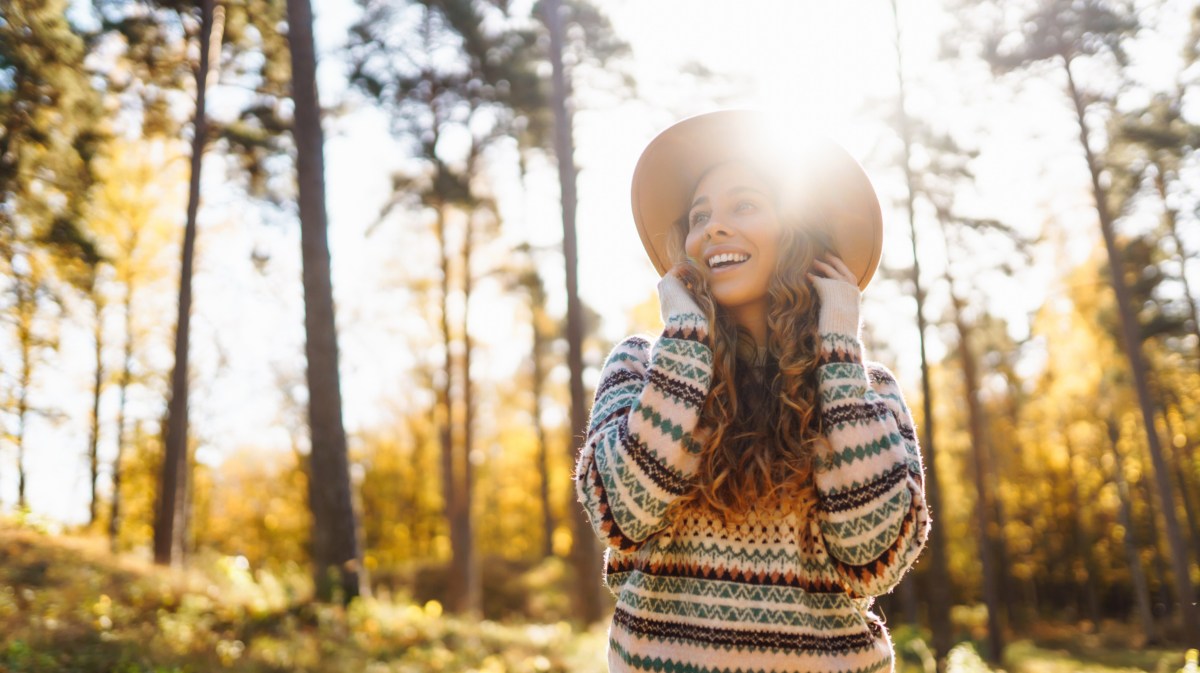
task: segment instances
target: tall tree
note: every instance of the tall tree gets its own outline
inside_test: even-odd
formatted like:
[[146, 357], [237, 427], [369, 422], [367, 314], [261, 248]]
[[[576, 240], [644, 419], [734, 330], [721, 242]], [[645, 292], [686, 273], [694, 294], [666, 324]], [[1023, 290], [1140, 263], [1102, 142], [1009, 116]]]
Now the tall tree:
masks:
[[1004, 599], [1004, 542], [1002, 532], [1002, 504], [996, 493], [999, 475], [994, 458], [995, 450], [988, 412], [981, 401], [982, 379], [986, 373], [979, 352], [977, 332], [984, 332], [967, 318], [969, 304], [987, 304], [986, 297], [972, 302], [967, 301], [968, 283], [954, 272], [955, 259], [973, 259], [972, 270], [977, 276], [989, 270], [978, 251], [1008, 249], [1010, 253], [1000, 267], [1006, 277], [1015, 276], [1021, 259], [1030, 262], [1029, 243], [1011, 227], [995, 219], [968, 217], [958, 212], [955, 205], [959, 190], [974, 179], [969, 163], [979, 153], [961, 148], [949, 135], [936, 133], [928, 124], [910, 119], [908, 124], [910, 139], [929, 160], [916, 185], [917, 192], [933, 209], [947, 256], [943, 273], [950, 302], [950, 318], [957, 341], [956, 348], [963, 381], [968, 432], [971, 439], [971, 470], [975, 491], [975, 517], [982, 570], [983, 596], [988, 612], [988, 646], [985, 658], [994, 663], [1001, 663], [1005, 639], [1001, 607], [1008, 604]]
[[1120, 428], [1114, 417], [1106, 416], [1105, 421], [1108, 432], [1109, 446], [1113, 459], [1113, 476], [1118, 489], [1119, 503], [1118, 520], [1123, 529], [1123, 546], [1132, 581], [1136, 612], [1142, 631], [1146, 636], [1149, 643], [1157, 642], [1159, 638], [1158, 630], [1153, 616], [1145, 570], [1139, 553], [1132, 513], [1131, 496], [1125, 473], [1125, 463], [1119, 446]]
[[15, 429], [9, 437], [17, 452], [19, 506], [25, 506], [27, 482], [24, 466], [27, 422], [33, 413], [53, 413], [52, 409], [35, 407], [30, 396], [38, 365], [43, 361], [46, 348], [55, 346], [57, 338], [38, 323], [47, 302], [63, 302], [55, 283], [60, 280], [80, 288], [87, 284], [88, 271], [100, 261], [85, 227], [88, 192], [94, 180], [92, 161], [107, 133], [101, 122], [100, 98], [83, 67], [86, 51], [81, 35], [66, 19], [66, 3], [61, 0], [13, 0], [0, 5], [0, 269], [3, 273], [5, 302], [18, 346], [17, 375], [3, 410], [15, 417]]
[[[451, 545], [448, 609], [461, 613], [480, 613], [482, 595], [472, 515], [473, 467], [469, 458], [473, 437], [473, 389], [469, 370], [473, 343], [466, 315], [452, 316], [453, 292], [462, 292], [464, 309], [469, 309], [474, 277], [473, 248], [483, 240], [485, 222], [498, 223], [498, 211], [492, 198], [482, 190], [486, 180], [485, 150], [514, 133], [517, 110], [538, 110], [541, 95], [535, 69], [536, 35], [498, 8], [470, 0], [428, 0], [405, 6], [420, 11], [399, 13], [393, 2], [367, 2], [365, 18], [354, 28], [350, 46], [353, 84], [389, 110], [396, 135], [411, 146], [424, 165], [421, 175], [399, 174], [393, 180], [393, 196], [384, 214], [401, 205], [431, 210], [437, 247], [441, 309], [440, 323], [444, 369], [435, 387], [445, 510]], [[457, 135], [469, 139], [465, 156], [453, 156], [444, 141]]]
[[1157, 486], [1165, 532], [1170, 550], [1173, 580], [1185, 637], [1193, 641], [1200, 638], [1200, 626], [1190, 574], [1188, 552], [1181, 535], [1175, 505], [1174, 490], [1155, 423], [1154, 402], [1150, 395], [1148, 370], [1126, 280], [1105, 173], [1104, 158], [1095, 151], [1095, 132], [1089, 125], [1089, 111], [1101, 105], [1112, 106], [1112, 99], [1084, 89], [1077, 77], [1081, 62], [1095, 63], [1106, 55], [1117, 72], [1129, 62], [1122, 44], [1140, 28], [1130, 3], [1113, 0], [1040, 0], [1015, 31], [988, 36], [985, 54], [995, 73], [1022, 70], [1036, 63], [1051, 62], [1060, 66], [1065, 83], [1064, 92], [1072, 105], [1079, 132], [1079, 141], [1090, 177], [1098, 223], [1109, 260], [1110, 282], [1116, 297], [1116, 307], [1120, 318], [1121, 344], [1131, 372]]
[[[191, 136], [193, 168], [184, 240], [179, 300], [186, 324], [191, 301], [191, 269], [194, 253], [195, 219], [199, 204], [199, 169], [205, 149], [222, 138], [245, 172], [250, 193], [260, 197], [266, 190], [266, 159], [286, 152], [279, 140], [288, 130], [279, 113], [286, 95], [288, 74], [286, 40], [277, 29], [283, 18], [282, 0], [230, 0], [208, 3], [197, 0], [93, 0], [95, 27], [85, 36], [91, 53], [103, 62], [92, 75], [104, 80], [104, 90], [121, 113], [115, 122], [146, 138], [160, 136], [174, 139], [182, 134], [183, 123], [172, 112], [171, 96], [194, 82], [197, 107], [193, 115]], [[187, 363], [189, 325], [176, 322], [176, 366], [172, 378], [167, 429], [169, 460], [156, 517], [156, 557], [182, 559], [182, 549], [166, 550], [187, 538], [186, 526], [188, 418]], [[250, 102], [233, 121], [212, 120], [201, 106], [221, 71], [222, 53], [237, 84], [254, 92]], [[124, 404], [126, 384], [122, 384], [118, 424], [119, 455], [124, 445]], [[202, 63], [193, 63], [187, 52], [193, 42], [198, 40]], [[255, 58], [242, 58], [249, 51]]]
[[[571, 94], [563, 59], [563, 14], [560, 0], [545, 0], [542, 9], [550, 40], [549, 58], [552, 68], [552, 88], [551, 103], [555, 120], [554, 146], [559, 175], [563, 230], [563, 254], [566, 273], [567, 306], [566, 335], [568, 346], [567, 362], [570, 375], [570, 424], [572, 440], [569, 445], [573, 454], [586, 433], [587, 411], [583, 383], [583, 314], [578, 289], [578, 247], [576, 231], [577, 174], [574, 159], [573, 121], [567, 104]], [[599, 575], [601, 563], [596, 540], [582, 511], [576, 511], [571, 521], [573, 536], [571, 555], [576, 576], [576, 613], [588, 623], [598, 620], [601, 612]]]
[[[1174, 188], [1185, 188], [1180, 172], [1189, 156], [1200, 146], [1200, 125], [1190, 123], [1183, 113], [1183, 100], [1186, 89], [1181, 83], [1173, 92], [1156, 94], [1145, 106], [1119, 114], [1115, 120], [1116, 131], [1105, 154], [1106, 160], [1116, 159], [1116, 168], [1133, 174], [1127, 178], [1127, 188], [1135, 192], [1142, 182], [1148, 183], [1161, 209], [1164, 238], [1170, 242], [1179, 269], [1178, 278], [1191, 321], [1191, 334], [1196, 337], [1197, 348], [1200, 352], [1200, 310], [1187, 273], [1189, 258], [1184, 239], [1180, 234], [1181, 209], [1173, 201], [1170, 195]], [[1200, 357], [1196, 358], [1196, 366], [1200, 369]]]
[[527, 244], [520, 249], [525, 265], [514, 279], [514, 284], [527, 294], [531, 335], [530, 351], [528, 357], [531, 364], [530, 378], [531, 414], [536, 436], [538, 473], [543, 535], [542, 540], [541, 555], [547, 558], [553, 555], [553, 538], [555, 523], [551, 505], [549, 456], [546, 432], [542, 418], [545, 389], [546, 361], [548, 348], [555, 335], [549, 331], [556, 327], [545, 310], [546, 294], [545, 285], [537, 269], [532, 247]]
[[[912, 166], [913, 136], [912, 123], [907, 108], [907, 95], [901, 34], [901, 24], [897, 0], [891, 1], [895, 41], [898, 92], [895, 103], [895, 123], [902, 142], [902, 155], [900, 159], [906, 185], [905, 208], [913, 257], [913, 266], [911, 275], [916, 303], [916, 317], [922, 376], [922, 438], [928, 503], [931, 512], [940, 512], [942, 505], [936, 446], [934, 439], [933, 388], [931, 384], [926, 343], [925, 293], [921, 280], [915, 205], [918, 187]], [[951, 636], [949, 584], [943, 580], [948, 576], [945, 532], [934, 532], [929, 541], [932, 569], [928, 601], [934, 652], [940, 671], [945, 669], [945, 658], [952, 645]]]
[[94, 210], [88, 224], [107, 266], [111, 267], [111, 278], [106, 280], [107, 292], [118, 296], [121, 315], [121, 361], [110, 377], [116, 385], [118, 400], [113, 433], [117, 451], [110, 468], [112, 491], [107, 527], [112, 548], [116, 551], [123, 514], [123, 467], [132, 438], [129, 433], [131, 422], [128, 398], [131, 390], [158, 378], [158, 372], [148, 371], [140, 353], [146, 340], [146, 328], [138, 318], [142, 295], [148, 294], [168, 275], [164, 267], [163, 252], [175, 238], [175, 216], [184, 202], [186, 178], [182, 173], [181, 144], [159, 138], [135, 140], [115, 139], [106, 144], [99, 170], [99, 180], [91, 196]]
[[195, 104], [192, 128], [189, 191], [181, 261], [179, 291], [174, 339], [174, 360], [164, 442], [165, 447], [154, 529], [154, 557], [157, 564], [178, 566], [184, 564], [188, 535], [189, 443], [188, 439], [189, 389], [189, 348], [192, 295], [192, 282], [197, 220], [200, 202], [200, 182], [203, 157], [209, 136], [206, 100], [215, 37], [218, 54], [220, 34], [215, 31], [217, 14], [216, 0], [198, 0], [199, 26], [196, 36], [199, 44], [199, 61], [195, 65]]
[[316, 54], [313, 33], [313, 18], [310, 0], [287, 0], [288, 36], [292, 65], [292, 95], [295, 111], [293, 134], [296, 147], [305, 311], [307, 374], [311, 447], [308, 475], [309, 502], [313, 517], [312, 549], [316, 597], [323, 601], [332, 600], [337, 586], [345, 603], [369, 591], [362, 559], [358, 521], [354, 510], [342, 409], [334, 302], [333, 297], [325, 194], [324, 139], [316, 77]]

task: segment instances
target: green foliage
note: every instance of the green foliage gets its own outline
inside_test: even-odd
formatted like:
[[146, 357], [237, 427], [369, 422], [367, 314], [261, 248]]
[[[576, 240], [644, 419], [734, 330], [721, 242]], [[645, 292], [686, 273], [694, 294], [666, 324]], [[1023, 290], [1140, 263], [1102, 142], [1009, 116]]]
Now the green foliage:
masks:
[[0, 670], [26, 672], [49, 671], [294, 671], [480, 671], [538, 673], [603, 671], [604, 628], [577, 634], [565, 620], [548, 623], [465, 621], [444, 614], [440, 602], [413, 603], [358, 597], [347, 608], [310, 602], [311, 580], [299, 566], [276, 573], [252, 571], [243, 557], [200, 555], [189, 572], [165, 570], [128, 555], [108, 557], [102, 539], [57, 537], [5, 524], [0, 531], [0, 653]]
[[989, 673], [990, 669], [971, 643], [960, 643], [951, 649], [947, 656], [947, 664], [946, 668], [948, 673]]
[[[25, 673], [66, 670], [87, 672], [309, 671], [479, 671], [525, 673], [603, 673], [607, 624], [599, 623], [586, 632], [577, 632], [564, 620], [533, 622], [514, 617], [469, 622], [446, 614], [437, 600], [357, 598], [347, 607], [311, 603], [311, 577], [298, 565], [272, 572], [252, 570], [245, 558], [202, 553], [187, 572], [166, 570], [133, 555], [110, 556], [102, 539], [59, 536], [52, 529], [18, 526], [11, 518], [0, 527], [0, 670]], [[1019, 640], [1006, 649], [1004, 671], [1033, 673], [1142, 671], [1172, 673], [1185, 665], [1184, 654], [1176, 649], [1130, 648], [1127, 630], [1081, 636], [1075, 629], [1045, 626], [1037, 641]], [[892, 629], [898, 672], [921, 673], [933, 670], [927, 643], [929, 634], [905, 624]], [[561, 582], [563, 563], [556, 559], [526, 572], [511, 591], [567, 605]], [[949, 652], [949, 673], [990, 672], [979, 656], [980, 643], [967, 639]]]
[[[28, 254], [21, 242], [42, 244], [55, 251], [59, 260], [75, 258], [94, 265], [98, 255], [83, 226], [87, 192], [94, 179], [92, 162], [107, 134], [98, 93], [92, 86], [83, 65], [86, 52], [83, 39], [65, 17], [66, 0], [15, 0], [5, 3], [0, 11], [0, 205], [0, 249], [8, 273], [19, 273], [13, 267], [13, 257]], [[83, 285], [86, 275], [66, 269], [66, 280]]]

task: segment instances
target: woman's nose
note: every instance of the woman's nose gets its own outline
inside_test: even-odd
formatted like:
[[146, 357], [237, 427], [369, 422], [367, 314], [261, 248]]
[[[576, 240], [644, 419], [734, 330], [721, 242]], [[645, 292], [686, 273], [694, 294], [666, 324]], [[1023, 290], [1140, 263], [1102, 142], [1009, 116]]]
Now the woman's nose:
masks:
[[725, 236], [729, 235], [729, 230], [722, 220], [710, 217], [709, 221], [705, 223], [703, 232], [706, 237], [711, 238], [718, 232]]

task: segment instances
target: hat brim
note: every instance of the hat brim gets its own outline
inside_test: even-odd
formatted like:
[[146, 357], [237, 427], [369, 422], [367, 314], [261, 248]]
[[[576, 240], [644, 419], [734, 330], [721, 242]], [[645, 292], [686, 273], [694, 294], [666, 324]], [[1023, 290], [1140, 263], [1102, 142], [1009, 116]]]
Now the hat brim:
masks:
[[843, 147], [821, 132], [796, 129], [776, 113], [755, 109], [725, 109], [687, 117], [666, 128], [647, 144], [634, 170], [631, 195], [634, 220], [645, 249], [660, 276], [672, 266], [669, 245], [669, 228], [687, 212], [687, 201], [701, 174], [709, 167], [724, 160], [749, 155], [779, 168], [784, 188], [808, 205], [824, 220], [833, 250], [856, 276], [860, 290], [866, 289], [879, 264], [882, 250], [882, 215], [878, 197], [864, 169]]

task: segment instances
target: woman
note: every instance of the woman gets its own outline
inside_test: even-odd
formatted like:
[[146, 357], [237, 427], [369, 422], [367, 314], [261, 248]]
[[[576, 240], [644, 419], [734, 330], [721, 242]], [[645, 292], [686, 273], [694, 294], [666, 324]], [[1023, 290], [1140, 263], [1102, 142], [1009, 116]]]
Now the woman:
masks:
[[656, 340], [631, 335], [613, 349], [604, 366], [574, 476], [577, 495], [600, 539], [606, 543], [604, 583], [618, 597], [607, 649], [610, 671], [893, 671], [893, 646], [882, 620], [870, 610], [875, 596], [889, 592], [916, 561], [932, 525], [923, 492], [923, 466], [910, 411], [889, 368], [863, 358], [858, 330], [860, 296], [878, 264], [882, 221], [874, 191], [858, 163], [824, 136], [802, 136], [803, 145], [764, 111], [725, 110], [683, 119], [656, 137], [645, 149], [634, 176], [634, 214], [643, 242], [661, 275], [658, 288], [665, 329]]

